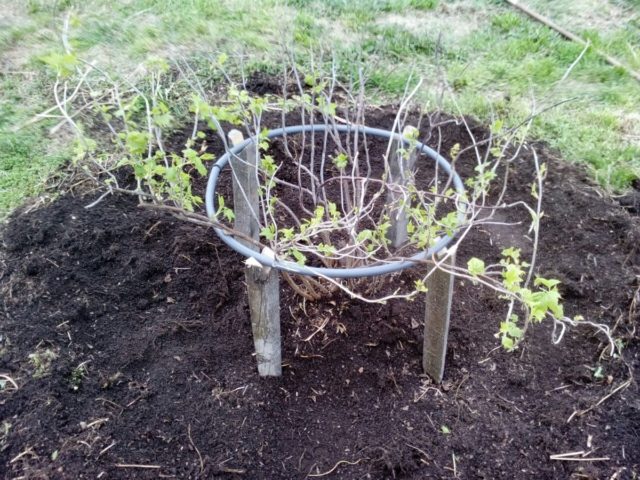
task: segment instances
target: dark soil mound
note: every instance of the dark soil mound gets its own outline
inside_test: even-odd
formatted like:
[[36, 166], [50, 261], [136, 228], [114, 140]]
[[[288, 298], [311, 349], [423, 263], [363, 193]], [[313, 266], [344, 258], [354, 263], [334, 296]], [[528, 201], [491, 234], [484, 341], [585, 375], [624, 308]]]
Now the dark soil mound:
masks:
[[[496, 348], [495, 333], [505, 308], [494, 293], [464, 282], [456, 282], [445, 384], [437, 387], [421, 374], [421, 302], [366, 305], [338, 296], [324, 303], [303, 304], [283, 285], [282, 317], [284, 370], [282, 379], [259, 379], [256, 373], [240, 258], [208, 231], [137, 207], [132, 198], [109, 197], [90, 210], [83, 208], [97, 196], [64, 196], [51, 205], [26, 214], [16, 213], [5, 227], [0, 255], [1, 329], [0, 338], [1, 372], [17, 381], [18, 391], [6, 380], [0, 393], [0, 468], [5, 478], [381, 478], [533, 478], [629, 478], [640, 473], [640, 398], [636, 381], [640, 368], [637, 322], [640, 231], [637, 219], [597, 193], [579, 170], [559, 162], [540, 145], [540, 153], [549, 166], [538, 272], [561, 279], [566, 312], [610, 325], [624, 343], [623, 358], [600, 357], [605, 344], [587, 327], [570, 330], [558, 346], [551, 343], [551, 324], [534, 326], [522, 348], [512, 355]], [[472, 255], [490, 258], [527, 232], [525, 226], [493, 225], [474, 230], [458, 256], [461, 263]], [[533, 166], [526, 151], [514, 164], [508, 201], [529, 200]], [[443, 132], [443, 150], [469, 142], [464, 127], [449, 124]], [[579, 451], [600, 461], [555, 461], [549, 456]], [[383, 110], [369, 118], [372, 126], [389, 127], [393, 115]], [[411, 272], [393, 277], [394, 282], [411, 281]]]

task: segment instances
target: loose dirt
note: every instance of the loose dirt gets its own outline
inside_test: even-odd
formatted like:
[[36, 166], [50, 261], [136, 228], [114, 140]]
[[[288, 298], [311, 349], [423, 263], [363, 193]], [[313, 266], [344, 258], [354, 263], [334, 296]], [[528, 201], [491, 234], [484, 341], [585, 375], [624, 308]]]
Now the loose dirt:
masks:
[[[534, 145], [549, 168], [545, 191], [538, 273], [561, 279], [566, 313], [609, 324], [624, 345], [622, 358], [603, 357], [604, 340], [587, 327], [571, 329], [557, 346], [551, 342], [551, 324], [534, 325], [522, 347], [514, 353], [502, 352], [495, 337], [505, 304], [492, 292], [464, 281], [456, 281], [445, 380], [440, 387], [421, 374], [422, 310], [421, 301], [368, 305], [338, 295], [319, 303], [303, 303], [282, 282], [283, 377], [261, 380], [256, 373], [241, 258], [220, 242], [211, 230], [179, 222], [170, 216], [138, 208], [132, 197], [110, 196], [90, 210], [83, 208], [100, 194], [64, 195], [52, 204], [27, 213], [17, 212], [3, 228], [0, 256], [0, 372], [16, 380], [17, 390], [7, 381], [0, 392], [0, 470], [5, 478], [89, 478], [414, 479], [439, 478], [624, 479], [640, 474], [640, 420], [638, 318], [640, 259], [639, 218], [598, 193], [581, 170], [557, 160], [543, 145]], [[457, 258], [463, 265], [471, 255], [494, 260], [502, 249], [527, 234], [528, 214], [524, 210], [507, 215], [504, 220], [525, 222], [508, 228], [503, 225], [478, 227], [465, 241]], [[533, 168], [529, 148], [513, 164], [507, 201], [529, 200]], [[463, 125], [448, 124], [442, 131], [443, 152], [470, 140]], [[390, 127], [393, 109], [380, 109], [369, 116], [370, 126]], [[578, 451], [602, 461], [554, 461], [549, 456]], [[412, 282], [412, 271], [391, 277], [392, 282]], [[219, 154], [219, 144], [211, 140], [212, 152]], [[481, 136], [483, 128], [472, 124], [473, 131]]]

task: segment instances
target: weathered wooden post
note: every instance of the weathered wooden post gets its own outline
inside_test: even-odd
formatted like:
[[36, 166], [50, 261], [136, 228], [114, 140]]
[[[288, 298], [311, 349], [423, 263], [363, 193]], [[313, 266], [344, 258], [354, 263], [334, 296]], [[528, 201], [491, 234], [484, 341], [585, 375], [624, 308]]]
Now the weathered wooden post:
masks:
[[[438, 383], [442, 382], [444, 371], [453, 289], [453, 275], [440, 269], [435, 269], [425, 283], [427, 290], [426, 297], [423, 352], [423, 370]], [[455, 263], [455, 251], [444, 249], [438, 253], [438, 258], [444, 258], [447, 254], [451, 255], [443, 261], [445, 267], [452, 267]]]
[[[260, 264], [255, 261], [248, 261], [245, 270], [245, 276], [256, 357], [259, 376], [280, 376], [282, 372], [281, 359], [280, 312], [279, 291], [279, 276], [277, 270]], [[259, 213], [258, 180], [257, 172], [258, 158], [257, 145], [251, 144], [237, 155], [229, 157], [233, 177], [234, 229], [248, 236], [257, 242], [259, 238], [259, 226], [258, 217]], [[234, 147], [243, 141], [242, 132], [233, 129], [227, 136]], [[245, 240], [240, 240], [244, 245], [257, 251], [257, 245]], [[261, 252], [268, 255], [268, 251]]]
[[[423, 370], [437, 382], [442, 382], [445, 363], [453, 288], [453, 276], [437, 268], [428, 278], [426, 284], [424, 337], [423, 352]], [[390, 220], [391, 226], [388, 231], [388, 237], [393, 248], [400, 248], [408, 239], [406, 205], [403, 205], [403, 194], [414, 180], [415, 163], [418, 155], [416, 149], [411, 147], [405, 148], [402, 141], [393, 140], [389, 161], [389, 187], [387, 195], [387, 205], [390, 205]], [[417, 138], [418, 131], [415, 127], [407, 126], [402, 130], [402, 136], [411, 140]], [[455, 252], [449, 252], [445, 249], [438, 254], [439, 259], [450, 253], [449, 257], [444, 262], [444, 266], [453, 266], [455, 261]]]
[[[406, 191], [407, 186], [414, 181], [413, 177], [417, 155], [416, 149], [410, 146], [406, 149], [402, 141], [397, 140], [393, 140], [391, 146], [389, 162], [389, 175], [388, 182], [389, 186], [387, 196], [387, 205], [391, 205], [390, 216], [390, 221], [391, 225], [386, 235], [390, 241], [393, 248], [398, 248], [408, 240], [407, 226], [408, 222], [407, 218], [405, 205], [403, 205], [403, 191]], [[406, 126], [402, 132], [402, 136], [408, 139], [413, 139], [417, 138], [418, 130], [412, 126]]]

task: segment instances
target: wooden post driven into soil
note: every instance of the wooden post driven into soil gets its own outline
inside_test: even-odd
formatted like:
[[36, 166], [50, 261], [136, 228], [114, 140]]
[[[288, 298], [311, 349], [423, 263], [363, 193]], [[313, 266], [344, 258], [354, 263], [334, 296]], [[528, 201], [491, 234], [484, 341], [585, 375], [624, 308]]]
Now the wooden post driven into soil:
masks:
[[[426, 282], [427, 291], [426, 296], [423, 354], [423, 370], [438, 383], [442, 382], [444, 370], [453, 290], [453, 275], [442, 270], [436, 268]], [[455, 263], [455, 251], [444, 262], [444, 267], [452, 267]], [[438, 254], [442, 259], [447, 253], [446, 248]]]
[[[423, 351], [423, 370], [438, 383], [442, 382], [444, 371], [453, 288], [453, 276], [439, 269], [435, 269], [427, 280], [426, 285], [424, 338]], [[403, 200], [403, 193], [414, 180], [415, 165], [418, 154], [415, 148], [406, 149], [401, 141], [394, 140], [391, 146], [389, 162], [389, 171], [387, 203], [391, 208], [389, 213], [391, 226], [388, 231], [388, 238], [391, 242], [392, 247], [396, 249], [402, 246], [408, 239], [407, 229], [408, 220]], [[408, 139], [416, 138], [418, 131], [414, 126], [406, 126], [402, 132], [402, 136]], [[453, 266], [455, 261], [453, 252], [444, 262], [444, 266]], [[446, 249], [438, 254], [441, 259], [447, 254]]]
[[[387, 205], [391, 205], [391, 211], [389, 212], [391, 225], [388, 231], [387, 236], [390, 241], [393, 248], [398, 248], [408, 240], [407, 226], [408, 222], [405, 209], [402, 204], [403, 200], [403, 192], [412, 180], [417, 156], [416, 149], [407, 150], [403, 145], [402, 141], [394, 140], [391, 145], [389, 163], [389, 187], [387, 195]], [[417, 133], [417, 128], [410, 126], [406, 126], [402, 132], [403, 137], [408, 138], [414, 138]], [[398, 189], [393, 188], [398, 185]]]
[[[265, 266], [248, 264], [245, 268], [245, 273], [253, 336], [259, 376], [280, 376], [282, 372], [281, 359], [280, 312], [279, 291], [279, 276], [277, 270]], [[252, 238], [257, 242], [259, 238], [259, 225], [257, 217], [259, 208], [257, 166], [258, 162], [257, 147], [250, 145], [239, 154], [230, 158], [230, 164], [233, 174], [234, 229]], [[234, 147], [243, 141], [242, 132], [233, 129], [227, 136]], [[257, 251], [256, 246], [245, 241], [244, 244]]]

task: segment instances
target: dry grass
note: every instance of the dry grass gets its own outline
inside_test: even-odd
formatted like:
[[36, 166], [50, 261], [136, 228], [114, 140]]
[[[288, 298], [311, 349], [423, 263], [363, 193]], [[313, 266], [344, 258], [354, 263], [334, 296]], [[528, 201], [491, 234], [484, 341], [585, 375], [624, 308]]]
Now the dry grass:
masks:
[[381, 16], [377, 23], [383, 26], [395, 25], [403, 28], [416, 35], [423, 35], [427, 32], [430, 36], [439, 35], [445, 45], [456, 45], [473, 33], [486, 26], [490, 23], [491, 15], [494, 9], [486, 5], [482, 6], [470, 0], [458, 0], [460, 1], [443, 2], [441, 6], [433, 11], [423, 12], [414, 11], [403, 13], [392, 13]]
[[546, 0], [529, 0], [525, 3], [532, 8], [550, 17], [555, 21], [568, 28], [576, 31], [587, 30], [596, 30], [606, 34], [614, 32], [622, 26], [640, 17], [640, 11], [629, 4], [625, 5], [611, 0], [574, 0], [568, 1]]

